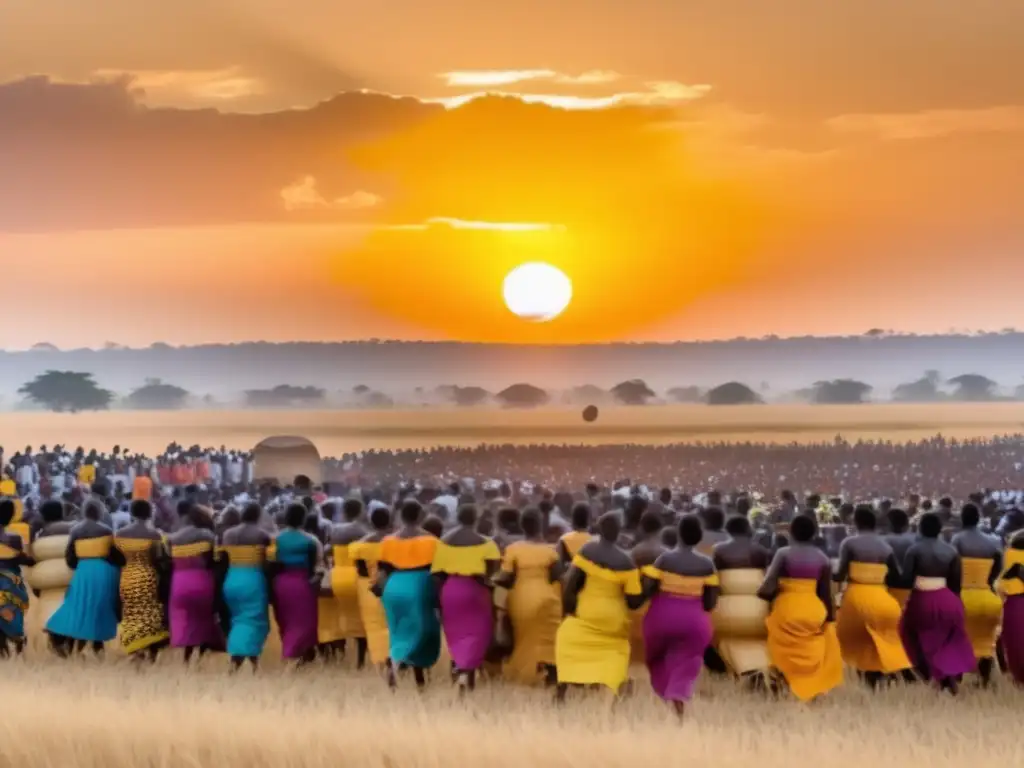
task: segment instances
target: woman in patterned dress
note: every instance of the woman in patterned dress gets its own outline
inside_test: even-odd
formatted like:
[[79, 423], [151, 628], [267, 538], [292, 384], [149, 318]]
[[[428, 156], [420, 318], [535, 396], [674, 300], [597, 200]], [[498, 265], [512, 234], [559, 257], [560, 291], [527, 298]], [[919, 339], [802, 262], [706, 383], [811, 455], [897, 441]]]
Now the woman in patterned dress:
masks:
[[168, 645], [170, 637], [167, 624], [166, 597], [169, 580], [167, 552], [160, 534], [151, 524], [153, 510], [151, 504], [142, 498], [132, 502], [130, 512], [133, 522], [116, 533], [115, 546], [123, 554], [125, 561], [120, 577], [120, 591], [122, 614], [119, 632], [123, 650], [137, 660], [147, 659], [155, 663], [160, 650]]

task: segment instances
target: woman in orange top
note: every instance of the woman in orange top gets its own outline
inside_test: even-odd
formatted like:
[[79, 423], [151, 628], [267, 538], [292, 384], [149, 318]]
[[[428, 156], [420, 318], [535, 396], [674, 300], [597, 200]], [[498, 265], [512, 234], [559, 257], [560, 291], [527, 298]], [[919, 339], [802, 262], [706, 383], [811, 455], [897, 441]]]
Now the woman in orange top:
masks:
[[424, 511], [417, 501], [407, 501], [402, 506], [400, 516], [402, 527], [398, 532], [385, 538], [381, 544], [378, 579], [373, 591], [381, 598], [387, 619], [389, 634], [388, 685], [393, 688], [397, 686], [396, 667], [412, 667], [417, 687], [424, 688], [426, 681], [425, 671], [436, 664], [440, 654], [441, 630], [437, 615], [437, 595], [431, 571], [439, 540], [419, 526]]

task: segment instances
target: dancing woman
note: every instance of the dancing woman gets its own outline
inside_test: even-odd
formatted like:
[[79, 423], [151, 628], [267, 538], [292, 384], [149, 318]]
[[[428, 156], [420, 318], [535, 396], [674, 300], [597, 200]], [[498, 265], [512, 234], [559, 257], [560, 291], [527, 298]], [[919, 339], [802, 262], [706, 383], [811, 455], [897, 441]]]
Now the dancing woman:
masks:
[[494, 639], [494, 620], [490, 579], [500, 567], [501, 555], [495, 541], [476, 532], [477, 512], [475, 506], [465, 505], [458, 510], [458, 527], [446, 535], [437, 545], [431, 568], [436, 584], [444, 634], [454, 667], [454, 673], [462, 693], [475, 687], [476, 676]]
[[836, 632], [831, 583], [832, 579], [831, 560], [814, 544], [817, 528], [816, 520], [808, 514], [797, 514], [789, 525], [790, 545], [782, 547], [775, 555], [758, 593], [759, 597], [771, 603], [771, 610], [766, 621], [768, 653], [773, 667], [781, 673], [793, 694], [802, 701], [810, 701], [842, 685], [843, 663]]

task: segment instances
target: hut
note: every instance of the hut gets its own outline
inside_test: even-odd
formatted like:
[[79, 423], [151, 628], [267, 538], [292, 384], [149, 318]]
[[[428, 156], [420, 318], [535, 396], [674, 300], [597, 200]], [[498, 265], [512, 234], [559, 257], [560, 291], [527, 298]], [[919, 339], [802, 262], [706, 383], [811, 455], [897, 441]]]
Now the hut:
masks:
[[306, 475], [314, 485], [321, 484], [323, 472], [320, 453], [314, 444], [306, 438], [295, 436], [271, 436], [258, 443], [253, 450], [254, 478], [258, 481], [273, 480], [282, 485], [290, 485], [297, 475]]

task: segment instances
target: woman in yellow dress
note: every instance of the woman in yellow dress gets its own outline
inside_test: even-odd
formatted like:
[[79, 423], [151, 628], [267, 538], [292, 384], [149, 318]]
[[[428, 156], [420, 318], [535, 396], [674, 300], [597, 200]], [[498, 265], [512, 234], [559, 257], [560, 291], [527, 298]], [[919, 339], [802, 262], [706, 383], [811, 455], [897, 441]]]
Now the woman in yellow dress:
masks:
[[573, 506], [571, 513], [571, 519], [572, 531], [562, 536], [556, 545], [556, 553], [567, 568], [581, 547], [593, 538], [591, 533], [592, 517], [590, 506], [583, 501]]
[[980, 511], [974, 503], [967, 503], [961, 510], [962, 530], [953, 537], [951, 544], [960, 556], [962, 573], [960, 596], [964, 606], [966, 627], [977, 662], [977, 669], [984, 685], [989, 685], [995, 666], [996, 642], [1003, 611], [1003, 603], [995, 591], [995, 584], [1002, 571], [1002, 554], [1000, 541], [979, 531]]
[[[561, 595], [559, 583], [562, 567], [554, 547], [543, 540], [541, 514], [536, 510], [527, 509], [522, 515], [521, 524], [525, 539], [509, 546], [504, 555], [501, 572], [495, 579], [496, 585], [509, 589], [505, 603], [512, 630], [513, 644], [511, 655], [504, 662], [503, 675], [506, 680], [527, 685], [537, 684], [543, 678], [546, 684], [557, 684], [555, 660], [555, 638], [562, 618]], [[499, 619], [502, 610], [499, 606]]]
[[818, 529], [814, 518], [806, 514], [798, 514], [791, 521], [789, 534], [792, 544], [782, 547], [775, 555], [759, 591], [758, 596], [772, 604], [766, 623], [768, 633], [767, 646], [772, 665], [781, 673], [793, 694], [802, 701], [810, 701], [841, 685], [843, 676], [843, 662], [835, 628], [831, 586], [832, 572], [830, 558], [813, 544]]
[[897, 599], [890, 594], [887, 585], [899, 585], [900, 569], [892, 548], [876, 532], [877, 519], [874, 510], [868, 505], [858, 505], [853, 513], [856, 535], [843, 540], [839, 553], [839, 565], [835, 578], [838, 583], [846, 584], [837, 617], [837, 632], [844, 661], [856, 670], [871, 687], [877, 687], [886, 677], [910, 671], [912, 665], [903, 646], [899, 631], [901, 608]]
[[639, 608], [643, 601], [639, 572], [628, 554], [616, 545], [621, 531], [618, 517], [613, 513], [607, 513], [598, 520], [598, 538], [583, 545], [574, 558], [565, 580], [563, 607], [565, 617], [556, 635], [556, 663], [558, 679], [556, 702], [564, 701], [569, 686], [605, 686], [616, 695], [627, 680], [630, 660], [630, 611]]
[[146, 659], [155, 662], [161, 649], [169, 644], [170, 636], [167, 623], [166, 601], [169, 583], [168, 554], [160, 534], [150, 523], [153, 511], [149, 501], [140, 499], [132, 502], [130, 512], [133, 522], [119, 530], [115, 535], [114, 544], [126, 559], [120, 575], [120, 591], [122, 611], [119, 632], [122, 646], [126, 654], [139, 661]]
[[386, 614], [380, 599], [373, 593], [372, 588], [376, 580], [381, 551], [381, 542], [387, 536], [391, 526], [391, 513], [387, 507], [376, 507], [370, 514], [370, 523], [373, 530], [360, 540], [349, 545], [349, 556], [357, 571], [357, 597], [362, 623], [365, 631], [367, 647], [370, 663], [377, 667], [381, 667], [386, 664], [389, 654], [389, 638]]
[[[351, 557], [350, 546], [367, 535], [368, 531], [363, 522], [363, 505], [360, 499], [347, 499], [342, 506], [343, 522], [332, 527], [330, 539], [333, 563], [330, 573], [331, 598], [321, 598], [332, 603], [331, 610], [327, 611], [329, 628], [321, 627], [321, 633], [326, 629], [330, 635], [321, 637], [321, 643], [326, 642], [331, 651], [345, 654], [349, 640], [354, 641], [357, 649], [357, 668], [363, 669], [367, 654], [367, 640], [359, 606], [358, 591], [358, 576], [355, 564]], [[324, 613], [321, 612], [321, 626], [324, 622]]]

